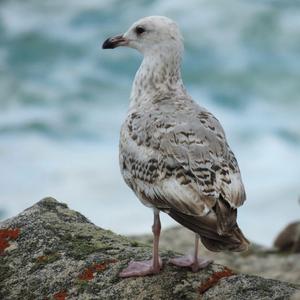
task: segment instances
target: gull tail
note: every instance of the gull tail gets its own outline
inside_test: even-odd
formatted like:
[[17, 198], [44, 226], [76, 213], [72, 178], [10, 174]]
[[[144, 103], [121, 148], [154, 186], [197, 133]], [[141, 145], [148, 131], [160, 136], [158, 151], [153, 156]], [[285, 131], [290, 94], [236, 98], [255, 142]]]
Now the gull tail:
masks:
[[228, 251], [239, 252], [247, 250], [250, 243], [244, 235], [238, 226], [236, 222], [230, 222], [230, 228], [227, 227], [225, 232], [222, 227], [217, 220], [216, 214], [204, 216], [203, 217], [190, 215], [185, 214], [173, 209], [169, 209], [168, 213], [172, 218], [182, 225], [186, 227], [196, 233], [198, 233], [204, 246], [208, 249], [215, 252], [222, 251]]

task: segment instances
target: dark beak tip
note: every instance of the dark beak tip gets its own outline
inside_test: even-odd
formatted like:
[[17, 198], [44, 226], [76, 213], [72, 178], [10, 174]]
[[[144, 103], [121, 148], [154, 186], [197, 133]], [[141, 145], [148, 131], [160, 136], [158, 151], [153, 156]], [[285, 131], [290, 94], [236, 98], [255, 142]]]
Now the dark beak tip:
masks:
[[111, 37], [105, 40], [102, 46], [102, 49], [113, 49], [119, 46], [127, 45], [126, 44], [126, 40], [122, 35], [118, 35], [118, 36]]
[[112, 49], [114, 48], [114, 44], [112, 43], [110, 38], [109, 38], [107, 39], [106, 39], [102, 45], [102, 49]]

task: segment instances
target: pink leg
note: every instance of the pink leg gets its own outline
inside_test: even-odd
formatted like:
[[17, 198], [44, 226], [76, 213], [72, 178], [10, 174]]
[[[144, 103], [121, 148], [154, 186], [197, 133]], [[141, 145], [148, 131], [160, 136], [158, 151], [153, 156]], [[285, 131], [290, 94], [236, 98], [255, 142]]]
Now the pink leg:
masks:
[[208, 266], [212, 261], [213, 260], [206, 260], [208, 259], [198, 257], [199, 237], [197, 233], [195, 236], [195, 244], [194, 255], [188, 255], [174, 258], [170, 259], [170, 263], [180, 267], [189, 267], [194, 272], [196, 272]]
[[126, 269], [122, 270], [120, 274], [118, 275], [121, 277], [125, 277], [142, 276], [155, 274], [159, 273], [162, 266], [162, 262], [159, 256], [158, 249], [159, 251], [159, 240], [161, 228], [161, 225], [159, 216], [159, 212], [158, 210], [154, 210], [154, 222], [152, 227], [152, 231], [154, 236], [153, 245], [153, 257], [151, 260], [143, 261], [131, 261]]

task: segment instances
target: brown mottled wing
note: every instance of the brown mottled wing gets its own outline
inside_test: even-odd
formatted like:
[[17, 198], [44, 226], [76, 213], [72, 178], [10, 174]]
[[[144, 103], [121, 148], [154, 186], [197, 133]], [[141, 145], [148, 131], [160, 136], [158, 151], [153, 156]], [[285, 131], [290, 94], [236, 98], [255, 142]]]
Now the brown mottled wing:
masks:
[[218, 231], [226, 231], [230, 222], [234, 223], [236, 218], [234, 210], [244, 202], [245, 194], [238, 166], [235, 158], [226, 141], [223, 129], [216, 118], [204, 109], [192, 102], [183, 104], [179, 101], [174, 103], [160, 103], [158, 107], [150, 107], [142, 112], [133, 110], [129, 115], [121, 131], [120, 148], [120, 163], [123, 176], [128, 185], [132, 188], [143, 203], [149, 206], [153, 206], [166, 211], [171, 210], [192, 216], [204, 216], [213, 210], [219, 219], [223, 219], [223, 223], [218, 225]]
[[245, 197], [245, 193], [238, 165], [234, 155], [227, 143], [223, 129], [217, 119], [210, 113], [202, 109], [195, 117], [187, 122], [182, 122], [176, 125], [173, 130], [162, 138], [161, 147], [163, 153], [165, 153], [166, 161], [171, 160], [179, 167], [177, 174], [178, 181], [181, 175], [185, 181], [186, 177], [191, 180], [193, 184], [197, 184], [199, 191], [203, 197], [203, 201], [222, 198], [229, 203], [231, 207], [236, 208], [243, 204]]

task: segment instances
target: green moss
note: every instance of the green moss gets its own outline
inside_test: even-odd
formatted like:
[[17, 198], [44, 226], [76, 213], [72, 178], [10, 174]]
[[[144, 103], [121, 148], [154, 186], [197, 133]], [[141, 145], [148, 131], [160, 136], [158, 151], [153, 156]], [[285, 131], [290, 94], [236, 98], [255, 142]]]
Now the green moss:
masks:
[[89, 240], [83, 237], [78, 236], [74, 236], [69, 240], [68, 247], [69, 249], [68, 254], [72, 257], [76, 259], [82, 259], [89, 255], [90, 254], [98, 251], [105, 250], [111, 248], [111, 246], [107, 244], [105, 244], [99, 241]]
[[139, 245], [140, 244], [136, 241], [131, 241], [130, 244], [130, 246], [134, 247], [138, 247]]

